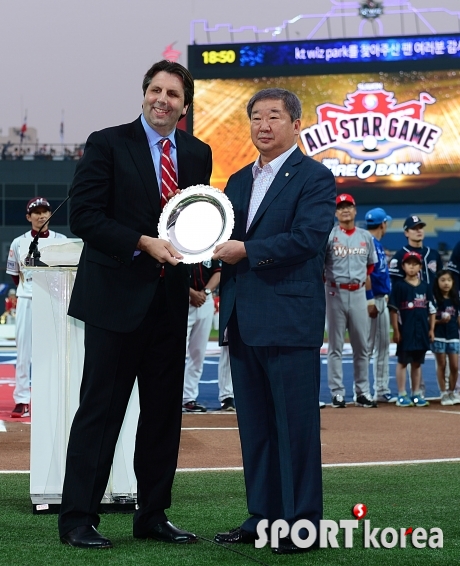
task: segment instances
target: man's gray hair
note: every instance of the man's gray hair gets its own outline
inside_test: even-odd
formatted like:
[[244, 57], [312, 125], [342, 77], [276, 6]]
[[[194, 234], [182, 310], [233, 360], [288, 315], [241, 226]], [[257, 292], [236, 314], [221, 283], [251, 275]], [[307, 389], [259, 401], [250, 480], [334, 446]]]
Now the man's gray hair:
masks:
[[252, 110], [255, 103], [261, 100], [271, 99], [272, 100], [282, 100], [286, 110], [289, 114], [292, 122], [301, 118], [302, 110], [300, 101], [296, 94], [287, 90], [279, 88], [269, 88], [257, 92], [250, 100], [247, 105], [247, 113], [249, 118], [251, 118]]

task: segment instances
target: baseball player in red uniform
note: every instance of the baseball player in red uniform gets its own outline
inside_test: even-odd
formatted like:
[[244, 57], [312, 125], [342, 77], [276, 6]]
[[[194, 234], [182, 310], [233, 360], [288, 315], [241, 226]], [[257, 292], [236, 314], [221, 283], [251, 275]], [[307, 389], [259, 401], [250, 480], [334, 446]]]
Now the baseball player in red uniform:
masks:
[[7, 323], [14, 322], [16, 314], [17, 301], [16, 290], [14, 289], [9, 289], [8, 295], [5, 299], [5, 312]]
[[338, 224], [331, 230], [326, 251], [325, 266], [326, 294], [326, 314], [328, 337], [328, 384], [331, 392], [333, 408], [345, 408], [345, 389], [343, 381], [342, 354], [346, 329], [348, 331], [353, 353], [355, 404], [362, 407], [377, 407], [370, 394], [368, 346], [369, 336], [369, 316], [375, 316], [375, 302], [373, 297], [369, 275], [373, 269], [377, 259], [372, 236], [366, 231], [355, 226], [356, 206], [354, 198], [348, 194], [341, 194], [336, 198]]

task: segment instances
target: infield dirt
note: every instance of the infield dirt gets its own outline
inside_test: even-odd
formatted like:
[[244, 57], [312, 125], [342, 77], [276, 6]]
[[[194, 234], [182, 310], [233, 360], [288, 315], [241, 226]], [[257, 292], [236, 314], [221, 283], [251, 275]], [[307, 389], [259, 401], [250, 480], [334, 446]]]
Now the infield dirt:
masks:
[[[344, 409], [333, 409], [329, 406], [321, 411], [322, 464], [380, 462], [458, 458], [460, 450], [460, 405], [443, 407], [436, 401], [426, 408], [399, 408], [394, 405], [381, 405], [377, 408], [367, 409], [350, 406]], [[179, 468], [212, 468], [241, 467], [242, 463], [236, 415], [216, 413], [183, 414], [183, 428], [179, 456]], [[4, 422], [6, 432], [0, 433], [0, 470], [28, 470], [30, 463], [30, 425], [22, 422]]]

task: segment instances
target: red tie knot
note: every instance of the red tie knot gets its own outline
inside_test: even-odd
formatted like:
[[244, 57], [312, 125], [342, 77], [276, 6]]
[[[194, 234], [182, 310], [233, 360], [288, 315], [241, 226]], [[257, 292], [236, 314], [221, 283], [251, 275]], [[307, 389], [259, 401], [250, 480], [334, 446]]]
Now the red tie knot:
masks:
[[161, 140], [162, 147], [162, 151], [166, 154], [169, 155], [170, 147], [171, 142], [170, 142], [169, 138], [165, 138]]

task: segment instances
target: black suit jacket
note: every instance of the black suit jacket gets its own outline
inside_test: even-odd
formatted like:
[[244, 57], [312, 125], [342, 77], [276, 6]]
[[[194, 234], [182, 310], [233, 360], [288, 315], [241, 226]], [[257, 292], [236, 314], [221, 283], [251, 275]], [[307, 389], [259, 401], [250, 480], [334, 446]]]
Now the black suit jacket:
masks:
[[224, 331], [235, 308], [237, 313], [239, 332], [244, 343], [251, 346], [273, 346], [318, 347], [322, 345], [324, 328], [325, 302], [323, 275], [326, 242], [333, 225], [336, 193], [335, 180], [329, 169], [296, 149], [285, 161], [266, 193], [247, 232], [246, 225], [253, 181], [251, 164], [236, 173], [229, 179], [225, 192], [234, 206], [235, 224], [231, 238], [244, 242], [248, 257], [233, 265], [223, 263], [220, 287], [220, 339], [222, 344]]
[[[151, 303], [158, 283], [161, 265], [144, 251], [134, 257], [137, 244], [141, 235], [158, 236], [157, 228], [160, 214], [160, 193], [148, 141], [140, 118], [133, 122], [92, 133], [87, 140], [83, 157], [78, 163], [71, 191], [70, 224], [71, 231], [85, 242], [68, 311], [70, 315], [94, 326], [119, 332], [130, 332], [138, 327]], [[184, 189], [195, 184], [209, 184], [212, 166], [212, 156], [210, 147], [193, 136], [177, 128], [176, 137], [179, 188]], [[189, 290], [189, 268], [182, 263], [174, 267], [165, 263], [165, 282], [171, 315], [178, 323], [181, 334], [187, 318]]]

